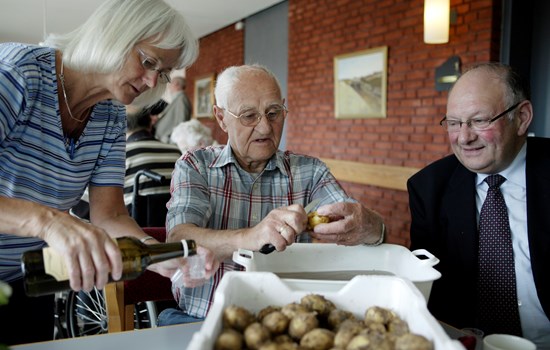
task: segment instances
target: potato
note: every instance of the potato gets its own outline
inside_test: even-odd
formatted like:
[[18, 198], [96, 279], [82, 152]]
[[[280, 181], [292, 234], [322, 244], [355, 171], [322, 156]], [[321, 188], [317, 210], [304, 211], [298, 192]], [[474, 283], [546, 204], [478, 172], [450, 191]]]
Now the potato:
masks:
[[396, 339], [395, 344], [395, 350], [433, 350], [434, 348], [433, 343], [429, 340], [423, 336], [417, 334], [409, 333], [401, 336]]
[[319, 324], [318, 320], [315, 313], [299, 313], [294, 316], [290, 321], [288, 328], [288, 332], [290, 336], [294, 339], [298, 340], [302, 338], [302, 336], [311, 330], [317, 328]]
[[306, 333], [300, 340], [300, 345], [309, 349], [323, 350], [327, 350], [333, 347], [334, 339], [334, 332], [327, 329], [321, 328], [316, 328]]
[[354, 319], [350, 319], [343, 321], [335, 335], [334, 342], [334, 346], [345, 348], [353, 337], [357, 335], [364, 329], [364, 325], [361, 321]]
[[287, 334], [281, 334], [273, 337], [272, 341], [278, 344], [289, 343], [295, 344], [293, 339]]
[[269, 341], [261, 345], [258, 349], [259, 350], [279, 350], [279, 348], [278, 344], [271, 341]]
[[346, 350], [354, 350], [371, 349], [372, 342], [370, 337], [368, 335], [364, 334], [360, 334], [355, 336], [351, 339], [346, 347]]
[[384, 337], [387, 333], [387, 329], [385, 325], [381, 323], [374, 323], [374, 322], [365, 325], [364, 333], [381, 337]]
[[330, 221], [329, 217], [327, 216], [322, 216], [318, 215], [316, 211], [315, 211], [308, 213], [308, 217], [307, 230], [312, 230], [317, 225], [321, 223], [329, 223]]
[[373, 339], [373, 345], [372, 349], [381, 350], [394, 350], [394, 345], [393, 341], [386, 337], [387, 338], [381, 337], [383, 338], [377, 338]]
[[225, 327], [229, 327], [241, 332], [250, 324], [255, 321], [254, 315], [246, 309], [242, 307], [234, 305], [230, 305], [224, 309], [223, 316], [223, 323]]
[[292, 319], [296, 314], [301, 313], [308, 313], [309, 311], [306, 307], [300, 304], [296, 303], [285, 304], [281, 309], [281, 312], [290, 319]]
[[290, 320], [283, 313], [279, 311], [274, 311], [264, 316], [261, 322], [272, 334], [281, 334], [287, 331]]
[[306, 307], [308, 310], [316, 312], [321, 316], [328, 316], [329, 313], [336, 308], [334, 304], [323, 296], [318, 294], [309, 294], [301, 298], [300, 304]]
[[258, 350], [299, 350], [299, 348], [297, 344], [293, 342], [289, 343], [278, 343], [271, 341], [262, 345]]
[[395, 336], [400, 336], [406, 334], [410, 332], [409, 329], [407, 322], [404, 321], [398, 317], [395, 317], [394, 319], [389, 322], [387, 326], [388, 332]]
[[272, 312], [281, 310], [281, 307], [276, 306], [272, 306], [270, 305], [260, 310], [257, 315], [257, 320], [261, 322], [266, 315]]
[[331, 310], [328, 316], [327, 321], [329, 326], [333, 331], [337, 331], [341, 324], [346, 320], [351, 319], [355, 319], [355, 317], [351, 312], [335, 308], [335, 309]]
[[366, 310], [364, 320], [365, 324], [374, 323], [381, 323], [385, 325], [387, 324], [396, 316], [394, 312], [388, 309], [376, 306], [373, 306]]
[[350, 340], [346, 349], [347, 350], [364, 350], [368, 349], [385, 350], [393, 350], [393, 342], [389, 339], [380, 334], [370, 334], [365, 330]]
[[269, 341], [271, 337], [270, 331], [259, 322], [254, 322], [247, 327], [244, 332], [244, 339], [246, 344], [249, 349], [259, 349], [261, 345]]
[[[387, 337], [385, 332], [384, 334], [378, 333], [368, 333], [368, 331], [362, 331], [359, 335], [352, 339], [348, 345], [347, 350], [354, 350], [359, 349], [363, 350], [367, 349], [386, 350], [393, 350], [393, 340]], [[364, 346], [360, 346], [360, 342], [354, 343], [354, 339], [356, 342], [359, 338], [362, 341], [367, 341], [368, 345]], [[354, 347], [358, 346], [360, 347]]]
[[222, 330], [222, 331], [216, 340], [214, 350], [239, 350], [243, 348], [243, 344], [244, 340], [242, 333], [230, 328]]

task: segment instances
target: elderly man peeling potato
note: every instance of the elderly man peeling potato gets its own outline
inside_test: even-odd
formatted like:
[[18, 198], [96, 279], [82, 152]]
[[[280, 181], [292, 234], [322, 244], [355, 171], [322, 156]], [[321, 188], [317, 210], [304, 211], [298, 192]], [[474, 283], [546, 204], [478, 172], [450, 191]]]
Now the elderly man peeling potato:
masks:
[[212, 250], [222, 263], [219, 270], [202, 288], [173, 288], [180, 307], [184, 311], [172, 310], [161, 313], [159, 321], [160, 325], [195, 321], [205, 317], [211, 303], [216, 286], [226, 271], [241, 269], [231, 259], [233, 252], [241, 248], [256, 251], [269, 244], [280, 252], [297, 240], [298, 235], [307, 230], [308, 214], [303, 207], [319, 198], [319, 204], [314, 208], [319, 216], [326, 216], [330, 222], [316, 225], [309, 233], [316, 241], [350, 245], [366, 244], [375, 245], [383, 241], [384, 226], [382, 217], [374, 211], [366, 208], [345, 193], [325, 164], [316, 158], [278, 149], [288, 112], [277, 78], [264, 67], [255, 64], [228, 68], [218, 76], [215, 90], [216, 104], [213, 109], [216, 119], [222, 130], [228, 134], [228, 145], [204, 148], [187, 152], [176, 164], [171, 184], [172, 192], [167, 219], [168, 240], [194, 239], [199, 244]]

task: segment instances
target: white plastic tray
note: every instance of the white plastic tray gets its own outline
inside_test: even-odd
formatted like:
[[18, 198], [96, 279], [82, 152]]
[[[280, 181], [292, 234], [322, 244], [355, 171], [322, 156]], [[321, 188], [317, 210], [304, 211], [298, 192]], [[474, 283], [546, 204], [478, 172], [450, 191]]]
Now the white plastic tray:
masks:
[[227, 272], [222, 279], [215, 293], [213, 304], [199, 332], [195, 333], [187, 350], [204, 350], [213, 349], [215, 341], [222, 328], [222, 316], [224, 308], [233, 304], [245, 307], [251, 311], [256, 312], [269, 305], [282, 306], [292, 302], [298, 302], [304, 296], [311, 293], [321, 294], [334, 303], [337, 308], [353, 312], [355, 316], [362, 319], [367, 308], [375, 305], [392, 309], [402, 318], [408, 322], [411, 332], [423, 335], [434, 342], [435, 350], [465, 350], [460, 342], [450, 339], [441, 326], [427, 310], [425, 299], [410, 281], [396, 276], [368, 275], [357, 276], [348, 281], [330, 281], [281, 279], [271, 272]]
[[[378, 246], [345, 246], [333, 244], [317, 243], [294, 243], [284, 251], [267, 254], [241, 249], [233, 253], [233, 261], [243, 266], [247, 272], [256, 271], [274, 272], [284, 279], [286, 273], [298, 273], [317, 272], [340, 272], [344, 275], [350, 271], [359, 274], [376, 275], [384, 272], [408, 279], [419, 289], [426, 300], [428, 300], [432, 287], [433, 281], [441, 277], [441, 273], [432, 267], [440, 262], [434, 255], [423, 249], [412, 251], [401, 245], [389, 244], [382, 244]], [[332, 280], [337, 278], [326, 278]]]

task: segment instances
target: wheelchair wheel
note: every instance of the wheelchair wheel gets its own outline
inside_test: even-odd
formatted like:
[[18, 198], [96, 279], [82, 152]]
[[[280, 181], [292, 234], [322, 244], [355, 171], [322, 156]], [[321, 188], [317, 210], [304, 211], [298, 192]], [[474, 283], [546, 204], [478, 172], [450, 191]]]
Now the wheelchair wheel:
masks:
[[[103, 290], [98, 290], [95, 288], [90, 292], [77, 292], [71, 291], [67, 293], [66, 308], [66, 318], [67, 336], [72, 338], [91, 335], [104, 334], [108, 332], [108, 318]], [[134, 325], [135, 329], [151, 328], [156, 326], [156, 309], [153, 302], [137, 303], [134, 308]]]
[[95, 288], [89, 292], [77, 292], [71, 291], [67, 294], [66, 309], [66, 317], [67, 333], [68, 337], [79, 337], [91, 335], [103, 334], [108, 332], [108, 321], [104, 295], [102, 290], [98, 290]]

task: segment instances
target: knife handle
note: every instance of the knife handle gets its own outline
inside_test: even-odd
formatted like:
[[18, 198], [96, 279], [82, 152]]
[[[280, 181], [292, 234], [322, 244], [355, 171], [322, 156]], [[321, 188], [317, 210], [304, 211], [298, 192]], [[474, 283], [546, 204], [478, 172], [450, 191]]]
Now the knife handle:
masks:
[[271, 244], [265, 244], [259, 251], [260, 253], [265, 254], [270, 254], [272, 252], [276, 250], [276, 248]]

